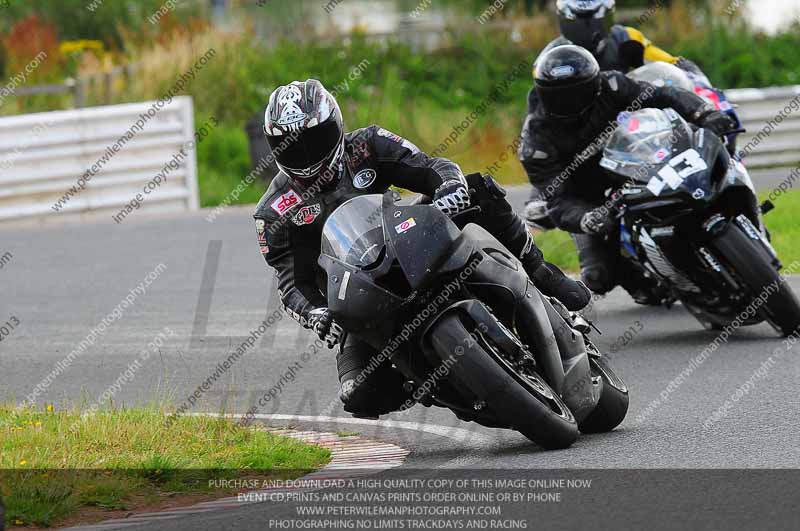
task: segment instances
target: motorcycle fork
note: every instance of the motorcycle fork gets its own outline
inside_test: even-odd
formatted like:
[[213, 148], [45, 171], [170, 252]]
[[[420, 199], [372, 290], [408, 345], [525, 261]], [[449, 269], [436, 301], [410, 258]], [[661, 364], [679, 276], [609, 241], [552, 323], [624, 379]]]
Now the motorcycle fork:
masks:
[[480, 263], [471, 277], [470, 282], [473, 292], [478, 288], [486, 294], [489, 307], [500, 306], [513, 308], [513, 325], [534, 356], [539, 371], [549, 384], [564, 400], [577, 419], [582, 420], [593, 410], [599, 399], [600, 388], [593, 384], [586, 346], [582, 334], [554, 308], [549, 299], [542, 296], [532, 283], [519, 262], [506, 254], [496, 257], [496, 253], [488, 253], [487, 258]]

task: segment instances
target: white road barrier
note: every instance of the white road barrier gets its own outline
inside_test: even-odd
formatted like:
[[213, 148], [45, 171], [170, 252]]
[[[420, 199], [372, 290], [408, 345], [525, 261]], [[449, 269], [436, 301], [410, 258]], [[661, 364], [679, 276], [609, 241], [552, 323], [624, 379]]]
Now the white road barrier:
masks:
[[747, 132], [739, 137], [737, 144], [737, 152], [746, 152], [745, 165], [752, 170], [775, 169], [792, 169], [800, 166], [800, 85], [758, 89], [735, 89], [726, 91], [726, 94], [737, 107], [737, 111]]
[[[53, 217], [107, 214], [109, 219], [139, 194], [143, 198], [137, 210], [157, 211], [196, 210], [199, 204], [192, 101], [190, 97], [175, 97], [169, 103], [164, 100], [24, 115], [0, 118], [0, 221], [29, 217]], [[154, 185], [154, 180], [159, 174], [167, 176]]]

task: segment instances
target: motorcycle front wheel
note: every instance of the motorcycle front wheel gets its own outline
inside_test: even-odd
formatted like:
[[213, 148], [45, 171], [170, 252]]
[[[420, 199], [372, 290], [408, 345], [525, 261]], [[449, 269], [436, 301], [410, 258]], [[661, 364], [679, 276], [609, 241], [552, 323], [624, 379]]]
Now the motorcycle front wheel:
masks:
[[[602, 387], [597, 405], [593, 411], [584, 420], [579, 423], [579, 430], [583, 433], [600, 433], [612, 431], [623, 421], [628, 412], [629, 402], [628, 390], [624, 382], [615, 373], [606, 358], [589, 353], [589, 360], [592, 377], [601, 379], [599, 383]], [[586, 344], [588, 348], [597, 348], [592, 345]]]
[[498, 349], [485, 338], [478, 327], [467, 318], [463, 318], [455, 311], [441, 318], [429, 336], [434, 350], [444, 366], [448, 365], [448, 381], [465, 401], [481, 409], [487, 408], [502, 423], [511, 427], [545, 449], [562, 449], [571, 446], [578, 437], [578, 428], [575, 418], [562, 400], [535, 371], [518, 372]]
[[765, 294], [769, 296], [761, 308], [761, 314], [786, 336], [793, 334], [800, 326], [800, 302], [790, 286], [771, 264], [766, 252], [754, 240], [750, 238], [735, 224], [731, 223], [724, 231], [711, 242], [714, 249], [716, 249], [738, 279], [744, 283], [749, 295], [755, 299]]

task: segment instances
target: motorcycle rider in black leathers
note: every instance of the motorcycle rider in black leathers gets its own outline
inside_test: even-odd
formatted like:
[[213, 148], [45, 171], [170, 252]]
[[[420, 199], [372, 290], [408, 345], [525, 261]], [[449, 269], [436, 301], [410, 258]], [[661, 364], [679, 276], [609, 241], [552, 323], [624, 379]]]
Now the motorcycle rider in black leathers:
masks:
[[560, 299], [569, 309], [578, 310], [588, 304], [591, 294], [581, 282], [570, 279], [554, 266], [546, 262], [523, 223], [505, 199], [505, 192], [491, 177], [478, 174], [464, 176], [458, 165], [446, 159], [429, 157], [409, 141], [375, 125], [345, 133], [341, 112], [335, 98], [315, 79], [281, 86], [271, 94], [265, 113], [264, 131], [280, 171], [259, 203], [254, 214], [259, 245], [267, 263], [276, 270], [280, 297], [286, 311], [304, 326], [315, 331], [331, 348], [341, 342], [337, 360], [341, 398], [347, 411], [359, 416], [374, 417], [396, 410], [409, 398], [402, 387], [403, 377], [384, 362], [359, 385], [354, 384], [376, 353], [368, 344], [342, 330], [334, 321], [317, 283], [317, 260], [320, 254], [321, 232], [326, 219], [339, 205], [358, 195], [382, 193], [394, 186], [429, 196], [437, 208], [451, 216], [478, 205], [477, 221], [517, 255], [537, 287], [545, 294]]
[[656, 46], [640, 31], [635, 28], [614, 24], [615, 0], [557, 0], [556, 8], [561, 35], [549, 43], [541, 53], [540, 56], [557, 46], [568, 44], [573, 44], [584, 48], [592, 53], [603, 71], [612, 70], [627, 72], [648, 62], [665, 62], [691, 72], [702, 73], [693, 62], [685, 58], [673, 55]]
[[605, 192], [614, 185], [599, 166], [604, 145], [616, 127], [619, 113], [629, 113], [644, 108], [672, 108], [690, 122], [719, 135], [730, 131], [735, 125], [728, 116], [718, 111], [693, 93], [672, 87], [660, 87], [635, 81], [616, 71], [602, 72], [594, 56], [583, 48], [572, 45], [555, 47], [539, 58], [534, 74], [535, 85], [523, 129], [518, 154], [531, 182], [546, 199], [549, 216], [558, 227], [574, 234], [579, 253], [583, 281], [594, 293], [603, 294], [620, 284], [641, 304], [658, 304], [661, 299], [653, 282], [620, 258], [618, 239], [611, 234], [619, 230], [612, 213], [605, 205]]
[[[704, 75], [695, 63], [685, 58], [673, 55], [656, 46], [640, 31], [635, 28], [614, 24], [615, 0], [557, 0], [556, 11], [561, 35], [549, 43], [539, 55], [539, 58], [555, 47], [572, 44], [585, 48], [593, 54], [602, 71], [620, 71], [624, 73], [641, 66], [647, 62], [665, 62], [695, 74]], [[545, 202], [535, 186], [525, 208], [525, 217], [530, 227], [545, 230], [554, 228], [552, 221], [544, 214]], [[532, 90], [529, 96], [529, 107], [535, 103], [535, 95]]]

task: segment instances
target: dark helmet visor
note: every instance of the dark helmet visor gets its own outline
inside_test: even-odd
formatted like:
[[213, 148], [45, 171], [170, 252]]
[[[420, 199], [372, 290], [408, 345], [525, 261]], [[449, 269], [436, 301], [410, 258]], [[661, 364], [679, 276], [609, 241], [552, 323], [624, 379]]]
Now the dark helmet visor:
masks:
[[580, 116], [584, 111], [592, 105], [597, 97], [599, 89], [599, 76], [570, 86], [537, 86], [537, 92], [546, 111], [551, 114], [559, 117], [572, 118]]
[[287, 135], [273, 136], [267, 135], [267, 140], [277, 162], [286, 168], [298, 170], [306, 170], [320, 164], [340, 144], [342, 137], [342, 131], [335, 120], [331, 119], [319, 125], [308, 128], [301, 132], [294, 132]]
[[560, 29], [563, 36], [574, 44], [591, 51], [595, 50], [600, 42], [606, 35], [608, 30], [607, 23], [604, 19], [591, 16], [579, 16], [573, 19], [568, 19], [564, 17], [560, 17], [559, 22]]

